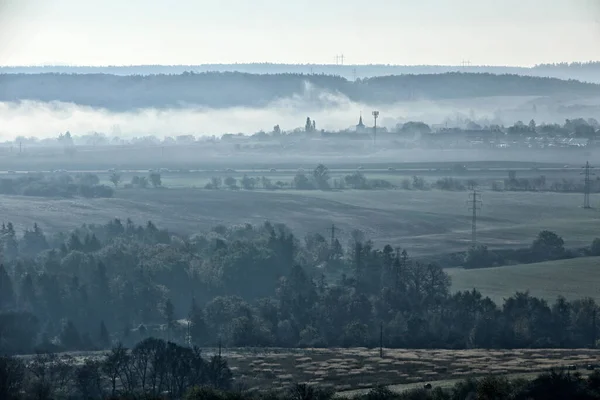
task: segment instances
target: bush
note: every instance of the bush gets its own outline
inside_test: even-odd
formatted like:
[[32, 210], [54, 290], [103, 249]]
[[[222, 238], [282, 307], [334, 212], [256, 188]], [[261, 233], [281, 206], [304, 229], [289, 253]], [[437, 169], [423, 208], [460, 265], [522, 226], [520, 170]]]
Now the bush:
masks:
[[109, 198], [113, 197], [114, 193], [114, 189], [106, 185], [98, 185], [90, 186], [81, 184], [79, 187], [79, 192], [81, 196], [88, 198]]
[[426, 183], [423, 177], [413, 176], [412, 185], [413, 188], [417, 190], [425, 190], [427, 187]]
[[315, 189], [315, 187], [306, 176], [306, 175], [302, 173], [298, 173], [294, 178], [294, 179], [293, 183], [295, 188], [299, 190], [311, 190]]
[[489, 252], [487, 246], [479, 244], [471, 247], [468, 251], [465, 257], [465, 268], [481, 268], [490, 267], [495, 263], [496, 257], [494, 253]]
[[457, 191], [462, 191], [466, 190], [466, 188], [464, 184], [459, 180], [453, 178], [447, 177], [446, 177], [436, 181], [435, 186], [436, 188], [440, 190]]
[[230, 176], [229, 176], [225, 178], [224, 183], [227, 186], [231, 189], [237, 189], [237, 180], [234, 178]]
[[367, 178], [360, 172], [355, 172], [354, 174], [348, 175], [344, 178], [346, 184], [351, 187], [355, 189], [368, 189], [369, 187], [368, 183], [367, 182]]
[[600, 238], [595, 238], [592, 243], [590, 249], [590, 255], [595, 256], [600, 256]]
[[4, 399], [9, 400], [21, 398], [21, 393], [23, 389], [23, 385], [25, 376], [25, 366], [20, 360], [10, 357], [0, 357], [0, 399]]
[[252, 190], [255, 188], [257, 180], [254, 178], [249, 177], [246, 175], [244, 175], [242, 179], [240, 181], [241, 184], [243, 189], [248, 190]]
[[75, 184], [71, 176], [67, 175], [53, 176], [46, 177], [41, 174], [29, 174], [13, 179], [4, 179], [0, 180], [0, 194], [20, 194], [25, 196], [46, 197], [55, 197], [70, 198], [78, 195], [87, 198], [101, 198], [112, 197], [114, 193], [113, 189], [105, 185], [100, 185], [94, 182], [99, 181], [98, 176], [91, 174], [87, 174], [81, 175]]
[[394, 186], [388, 181], [381, 179], [368, 179], [360, 172], [356, 172], [346, 176], [344, 179], [345, 184], [355, 189], [362, 189], [366, 190], [373, 189], [388, 189]]

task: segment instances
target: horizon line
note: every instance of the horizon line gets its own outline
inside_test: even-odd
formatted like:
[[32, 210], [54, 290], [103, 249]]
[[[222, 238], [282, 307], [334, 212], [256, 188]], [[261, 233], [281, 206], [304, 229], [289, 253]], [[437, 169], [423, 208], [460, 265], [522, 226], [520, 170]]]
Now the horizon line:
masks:
[[531, 69], [546, 66], [564, 65], [568, 66], [582, 64], [598, 64], [600, 61], [588, 60], [590, 61], [567, 61], [551, 63], [540, 63], [532, 65], [509, 65], [487, 64], [471, 64], [467, 65], [457, 64], [385, 64], [381, 63], [365, 64], [300, 63], [272, 62], [235, 62], [227, 63], [223, 62], [215, 63], [187, 64], [102, 64], [95, 65], [77, 64], [48, 63], [24, 65], [0, 65], [0, 68], [128, 68], [151, 67], [192, 67], [215, 66], [246, 66], [259, 65], [308, 67], [312, 66], [325, 67], [336, 67], [340, 68], [357, 67], [424, 67], [447, 68], [510, 68]]

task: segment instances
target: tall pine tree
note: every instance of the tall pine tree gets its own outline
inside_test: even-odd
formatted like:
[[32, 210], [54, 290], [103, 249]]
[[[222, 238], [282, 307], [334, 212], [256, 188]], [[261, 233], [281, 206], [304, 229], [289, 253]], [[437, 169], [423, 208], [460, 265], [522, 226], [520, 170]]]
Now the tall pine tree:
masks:
[[104, 323], [104, 321], [101, 321], [100, 327], [99, 338], [98, 342], [102, 348], [102, 349], [106, 349], [110, 347], [110, 337], [107, 329]]
[[204, 316], [203, 310], [196, 305], [195, 299], [192, 299], [189, 318], [189, 331], [190, 339], [191, 343], [198, 346], [202, 346], [206, 343], [207, 335], [207, 327]]
[[15, 304], [15, 297], [12, 280], [5, 269], [3, 264], [0, 264], [0, 310], [6, 310], [14, 308]]

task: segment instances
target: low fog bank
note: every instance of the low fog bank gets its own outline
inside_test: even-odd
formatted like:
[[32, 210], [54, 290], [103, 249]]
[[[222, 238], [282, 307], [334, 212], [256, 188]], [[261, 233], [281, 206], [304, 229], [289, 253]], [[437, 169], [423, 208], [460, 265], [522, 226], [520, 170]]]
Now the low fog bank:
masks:
[[539, 123], [561, 123], [567, 118], [583, 117], [600, 119], [600, 98], [591, 97], [583, 99], [531, 96], [506, 96], [486, 97], [452, 100], [417, 100], [375, 105], [353, 101], [344, 95], [317, 89], [308, 85], [302, 93], [274, 101], [264, 107], [243, 107], [209, 108], [190, 105], [183, 107], [161, 109], [151, 108], [120, 112], [112, 111], [107, 109], [62, 102], [40, 102], [36, 101], [0, 102], [0, 140], [12, 140], [17, 137], [55, 138], [61, 133], [68, 131], [75, 135], [86, 135], [97, 132], [113, 137], [129, 138], [152, 135], [158, 137], [184, 135], [207, 136], [220, 136], [226, 133], [237, 133], [252, 134], [260, 131], [271, 132], [276, 124], [285, 132], [303, 128], [307, 117], [315, 121], [317, 130], [336, 131], [349, 129], [353, 131], [361, 113], [366, 127], [373, 125], [371, 111], [375, 109], [380, 111], [378, 126], [386, 127], [389, 131], [395, 131], [397, 125], [410, 121], [422, 121], [431, 125], [458, 126], [466, 119], [485, 125], [510, 125], [519, 120], [527, 122], [533, 118]]

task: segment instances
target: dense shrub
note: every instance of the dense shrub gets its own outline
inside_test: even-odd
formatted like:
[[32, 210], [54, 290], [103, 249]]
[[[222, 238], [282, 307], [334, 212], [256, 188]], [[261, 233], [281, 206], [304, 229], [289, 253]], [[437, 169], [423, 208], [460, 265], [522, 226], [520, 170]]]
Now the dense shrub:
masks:
[[79, 196], [90, 198], [99, 197], [112, 197], [115, 191], [109, 186], [98, 184], [99, 180], [97, 176], [92, 174], [85, 174], [76, 180], [68, 175], [53, 175], [45, 176], [41, 174], [27, 174], [27, 175], [11, 179], [4, 179], [0, 180], [0, 194], [13, 195], [19, 195], [41, 197], [57, 197], [68, 198]]

